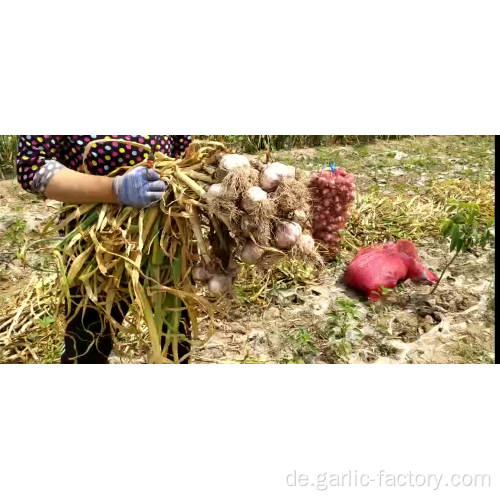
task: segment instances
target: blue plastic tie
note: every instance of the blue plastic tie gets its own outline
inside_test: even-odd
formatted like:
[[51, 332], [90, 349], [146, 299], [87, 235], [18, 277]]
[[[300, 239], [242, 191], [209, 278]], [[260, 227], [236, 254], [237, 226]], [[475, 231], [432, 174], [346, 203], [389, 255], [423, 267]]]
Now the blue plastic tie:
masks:
[[334, 174], [336, 173], [335, 164], [334, 162], [329, 162], [329, 167]]

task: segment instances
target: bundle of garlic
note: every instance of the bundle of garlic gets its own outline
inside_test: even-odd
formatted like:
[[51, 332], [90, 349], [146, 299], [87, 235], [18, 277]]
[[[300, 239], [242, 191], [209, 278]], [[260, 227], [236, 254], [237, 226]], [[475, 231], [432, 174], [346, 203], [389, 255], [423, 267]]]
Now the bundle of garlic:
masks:
[[234, 154], [217, 154], [212, 178], [217, 182], [207, 187], [207, 200], [209, 211], [217, 218], [223, 222], [234, 239], [237, 256], [242, 262], [250, 264], [265, 264], [269, 255], [279, 256], [291, 252], [297, 257], [317, 262], [321, 261], [315, 249], [314, 242], [311, 235], [306, 233], [310, 229], [310, 213], [311, 209], [309, 191], [307, 185], [294, 167], [276, 162], [265, 164], [255, 161], [250, 162], [245, 156]]
[[[55, 250], [59, 271], [60, 300], [71, 311], [71, 304], [76, 304], [75, 316], [80, 309], [94, 309], [104, 316], [115, 333], [122, 327], [110, 315], [113, 305], [118, 303], [135, 312], [135, 325], [138, 329], [146, 324], [151, 343], [151, 362], [169, 362], [168, 353], [173, 353], [173, 362], [181, 361], [177, 347], [184, 338], [182, 324], [184, 310], [192, 321], [192, 341], [197, 335], [197, 316], [201, 310], [213, 318], [214, 308], [209, 296], [218, 296], [230, 290], [239, 268], [238, 260], [259, 265], [267, 264], [266, 256], [282, 256], [289, 252], [299, 258], [319, 261], [309, 230], [310, 208], [307, 186], [297, 178], [295, 168], [277, 163], [264, 164], [249, 161], [246, 156], [229, 153], [222, 143], [193, 141], [183, 159], [173, 159], [156, 152], [152, 165], [169, 187], [159, 205], [145, 209], [100, 204], [64, 207], [65, 217], [57, 226], [67, 234]], [[207, 284], [209, 298], [196, 287], [192, 280]], [[106, 139], [89, 142], [85, 150], [84, 161], [94, 143], [106, 143]], [[112, 172], [110, 176], [122, 174], [131, 166]], [[169, 327], [167, 336], [161, 342], [165, 324]]]

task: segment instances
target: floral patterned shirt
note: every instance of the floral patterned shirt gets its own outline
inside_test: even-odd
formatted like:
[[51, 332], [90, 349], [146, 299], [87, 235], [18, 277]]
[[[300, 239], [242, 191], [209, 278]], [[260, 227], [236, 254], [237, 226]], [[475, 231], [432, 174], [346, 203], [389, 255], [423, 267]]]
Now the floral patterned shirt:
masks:
[[137, 164], [147, 158], [148, 154], [147, 150], [141, 147], [117, 142], [120, 139], [148, 145], [155, 151], [161, 152], [171, 157], [179, 158], [184, 153], [191, 141], [191, 136], [185, 135], [172, 136], [168, 135], [121, 136], [115, 135], [27, 135], [19, 137], [17, 164], [17, 178], [24, 189], [35, 193], [34, 177], [46, 168], [46, 163], [53, 164], [54, 160], [68, 168], [75, 170], [81, 169], [85, 147], [88, 143], [97, 139], [112, 139], [108, 142], [93, 144], [86, 159], [85, 164], [89, 172], [96, 175], [105, 175], [119, 167]]

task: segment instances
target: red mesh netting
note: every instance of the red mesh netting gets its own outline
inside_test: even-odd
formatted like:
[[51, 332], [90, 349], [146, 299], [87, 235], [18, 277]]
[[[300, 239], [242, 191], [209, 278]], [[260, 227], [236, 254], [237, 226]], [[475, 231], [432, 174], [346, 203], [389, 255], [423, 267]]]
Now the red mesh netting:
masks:
[[324, 244], [332, 253], [336, 253], [339, 248], [340, 237], [339, 232], [344, 230], [348, 219], [348, 210], [354, 199], [354, 192], [355, 188], [354, 177], [338, 167], [334, 173], [332, 170], [326, 170], [313, 175], [310, 184], [313, 212], [313, 235], [316, 240]]

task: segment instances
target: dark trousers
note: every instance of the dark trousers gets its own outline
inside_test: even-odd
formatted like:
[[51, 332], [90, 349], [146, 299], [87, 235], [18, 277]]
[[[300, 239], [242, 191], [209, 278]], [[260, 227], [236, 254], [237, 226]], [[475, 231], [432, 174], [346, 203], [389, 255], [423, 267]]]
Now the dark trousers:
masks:
[[[108, 323], [104, 321], [100, 314], [96, 310], [88, 308], [85, 312], [81, 311], [78, 315], [69, 322], [66, 329], [64, 341], [65, 348], [61, 358], [61, 363], [66, 364], [100, 364], [107, 363], [108, 359], [113, 347], [113, 337]], [[121, 324], [127, 311], [117, 306], [113, 306], [111, 313], [112, 317]], [[179, 332], [190, 338], [190, 322], [186, 311], [182, 311], [181, 315], [187, 327], [187, 332], [182, 323]], [[190, 351], [190, 346], [189, 342], [179, 342], [178, 350], [180, 359]], [[165, 337], [163, 335], [161, 344], [163, 349]], [[170, 352], [168, 358], [173, 359]], [[187, 359], [182, 363], [188, 363]]]

